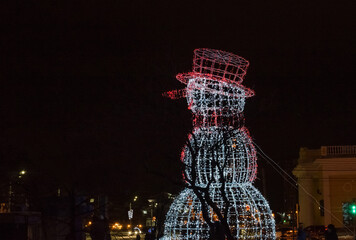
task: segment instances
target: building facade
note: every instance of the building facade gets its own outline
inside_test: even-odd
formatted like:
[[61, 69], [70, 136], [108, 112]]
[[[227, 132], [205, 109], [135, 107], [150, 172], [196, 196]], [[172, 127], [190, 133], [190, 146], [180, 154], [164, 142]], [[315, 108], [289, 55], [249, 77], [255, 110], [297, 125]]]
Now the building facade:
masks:
[[299, 222], [305, 226], [314, 225], [327, 225], [331, 223], [338, 227], [344, 226], [343, 219], [343, 211], [342, 209], [343, 203], [356, 201], [356, 145], [352, 146], [323, 146], [319, 149], [313, 149], [301, 148], [299, 154], [298, 165], [294, 168], [293, 173], [297, 178], [298, 184], [298, 196], [300, 209], [299, 214]]

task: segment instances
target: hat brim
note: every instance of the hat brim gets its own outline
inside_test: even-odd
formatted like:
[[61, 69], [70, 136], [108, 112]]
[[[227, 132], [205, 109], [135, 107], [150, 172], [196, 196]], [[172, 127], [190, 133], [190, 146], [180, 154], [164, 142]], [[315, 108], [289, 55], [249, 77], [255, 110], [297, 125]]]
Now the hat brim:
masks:
[[[243, 92], [244, 93], [244, 97], [251, 97], [255, 95], [254, 91], [242, 85], [223, 78], [218, 79], [209, 74], [191, 73], [181, 73], [176, 75], [177, 80], [187, 85], [190, 79], [203, 78], [209, 79], [220, 82], [223, 82], [227, 84], [232, 88], [237, 89]], [[207, 90], [207, 91], [216, 93], [229, 96], [242, 96], [238, 94], [228, 93], [224, 91], [219, 91], [215, 89], [211, 89], [206, 86], [203, 88]]]

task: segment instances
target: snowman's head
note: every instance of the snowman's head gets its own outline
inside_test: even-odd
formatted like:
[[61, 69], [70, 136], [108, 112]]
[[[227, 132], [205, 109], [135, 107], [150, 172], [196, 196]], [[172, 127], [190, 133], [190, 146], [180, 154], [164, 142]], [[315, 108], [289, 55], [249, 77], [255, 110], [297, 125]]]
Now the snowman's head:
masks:
[[186, 93], [187, 100], [189, 108], [194, 114], [207, 117], [212, 115], [216, 116], [227, 117], [235, 116], [240, 113], [244, 110], [246, 96], [247, 97], [253, 96], [254, 92], [242, 86], [229, 83], [222, 81], [217, 80], [210, 77], [205, 76], [201, 75], [196, 75], [196, 77], [190, 79], [187, 84]]

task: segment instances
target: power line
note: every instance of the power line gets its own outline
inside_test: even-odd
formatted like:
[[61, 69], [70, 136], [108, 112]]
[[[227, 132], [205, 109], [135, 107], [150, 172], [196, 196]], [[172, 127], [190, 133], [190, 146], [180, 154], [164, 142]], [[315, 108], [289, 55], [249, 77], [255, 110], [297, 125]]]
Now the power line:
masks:
[[[297, 186], [307, 194], [314, 202], [317, 206], [330, 214], [335, 220], [343, 225], [344, 225], [331, 211], [331, 210], [320, 205], [319, 201], [309, 192], [308, 192], [304, 186], [299, 183], [282, 168], [272, 159], [266, 154], [265, 154], [259, 146], [253, 141], [254, 146], [257, 148], [258, 152], [259, 155], [265, 160], [290, 184], [293, 188], [297, 189], [296, 185]], [[346, 229], [352, 233], [354, 232], [346, 226], [345, 227]], [[286, 175], [289, 179], [285, 178]], [[284, 174], [280, 173], [283, 172]]]

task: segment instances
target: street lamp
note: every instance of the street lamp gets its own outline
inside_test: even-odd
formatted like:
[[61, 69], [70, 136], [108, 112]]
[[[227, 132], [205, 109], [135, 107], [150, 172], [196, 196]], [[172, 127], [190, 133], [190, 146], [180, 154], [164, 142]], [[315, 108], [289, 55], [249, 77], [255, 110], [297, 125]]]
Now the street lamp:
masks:
[[22, 178], [26, 173], [26, 171], [25, 170], [21, 170], [18, 175], [18, 178]]
[[18, 172], [14, 172], [10, 173], [9, 181], [8, 198], [8, 212], [11, 212], [11, 205], [13, 204], [13, 200], [12, 198], [14, 193], [13, 188], [13, 182], [19, 181], [17, 179], [17, 178], [20, 179], [27, 173], [25, 169], [22, 170]]
[[[132, 226], [133, 211], [132, 207], [132, 203], [130, 201], [129, 206], [128, 217], [130, 221], [130, 225]], [[137, 201], [138, 197], [139, 196], [135, 196], [133, 200], [134, 202]]]

